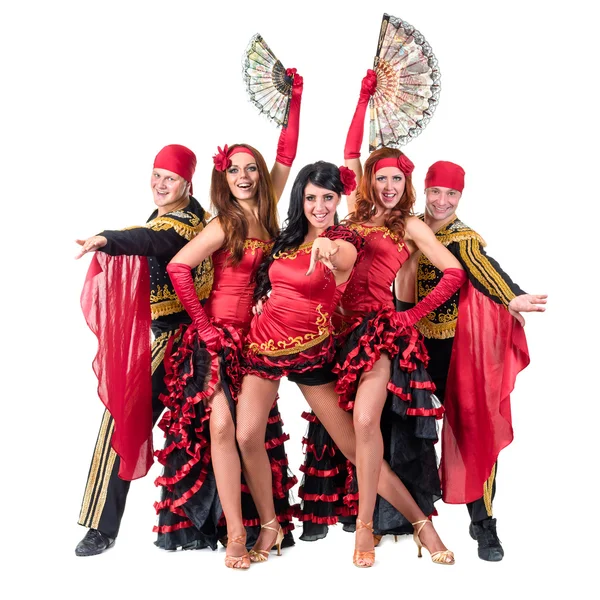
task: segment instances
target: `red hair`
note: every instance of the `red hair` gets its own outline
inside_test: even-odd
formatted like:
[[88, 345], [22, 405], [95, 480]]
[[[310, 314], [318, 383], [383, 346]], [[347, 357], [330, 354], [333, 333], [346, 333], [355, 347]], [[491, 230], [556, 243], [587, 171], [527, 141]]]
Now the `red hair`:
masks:
[[[357, 191], [355, 210], [344, 220], [350, 223], [362, 224], [367, 222], [375, 215], [377, 208], [377, 195], [374, 187], [375, 177], [375, 167], [378, 161], [385, 158], [397, 158], [403, 155], [402, 151], [391, 148], [383, 147], [371, 153], [364, 165], [364, 173]], [[400, 200], [385, 219], [385, 226], [399, 236], [404, 238], [406, 218], [413, 214], [413, 208], [416, 198], [416, 193], [412, 181], [412, 174], [405, 175], [405, 190]]]

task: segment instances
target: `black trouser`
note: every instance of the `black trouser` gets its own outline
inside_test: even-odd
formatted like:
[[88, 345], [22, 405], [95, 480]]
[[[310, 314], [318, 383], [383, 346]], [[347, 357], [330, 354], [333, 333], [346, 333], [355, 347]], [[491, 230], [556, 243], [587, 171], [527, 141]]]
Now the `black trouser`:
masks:
[[[120, 459], [111, 446], [111, 440], [114, 427], [114, 421], [109, 412], [105, 411], [98, 436], [88, 476], [87, 483], [78, 522], [80, 525], [98, 530], [113, 539], [117, 536], [124, 511], [130, 482], [120, 479], [118, 475], [120, 463]], [[159, 328], [153, 325], [154, 340], [152, 344], [152, 402], [153, 424], [157, 422], [165, 407], [158, 396], [165, 391], [164, 377], [165, 373], [163, 362], [166, 347], [170, 337], [180, 328]]]
[[[433, 381], [436, 387], [436, 395], [442, 403], [444, 402], [446, 385], [454, 338], [444, 339], [427, 339], [426, 337], [425, 342], [430, 357], [430, 361], [427, 370]], [[492, 504], [496, 489], [496, 484], [497, 462], [488, 480], [484, 485], [481, 498], [466, 505], [472, 522], [477, 522], [492, 517]]]

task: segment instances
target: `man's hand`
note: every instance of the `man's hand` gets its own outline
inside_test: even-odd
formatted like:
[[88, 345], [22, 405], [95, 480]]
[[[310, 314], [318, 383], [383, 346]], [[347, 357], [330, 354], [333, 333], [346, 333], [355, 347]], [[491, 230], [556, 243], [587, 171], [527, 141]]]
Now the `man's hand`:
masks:
[[79, 253], [75, 256], [75, 259], [79, 259], [85, 254], [91, 251], [95, 251], [103, 247], [107, 244], [107, 238], [103, 236], [93, 236], [85, 240], [77, 239], [76, 242], [78, 244], [82, 247]]
[[508, 309], [510, 314], [517, 319], [523, 327], [525, 324], [525, 318], [519, 313], [526, 312], [545, 312], [545, 305], [547, 302], [547, 295], [522, 294], [512, 299], [508, 305]]

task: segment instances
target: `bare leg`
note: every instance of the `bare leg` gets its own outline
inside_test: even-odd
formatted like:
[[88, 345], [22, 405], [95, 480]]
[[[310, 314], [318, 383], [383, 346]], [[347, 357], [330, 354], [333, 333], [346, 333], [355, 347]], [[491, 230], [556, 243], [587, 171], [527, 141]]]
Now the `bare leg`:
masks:
[[[273, 521], [270, 526], [276, 530], [280, 527], [277, 524], [272, 492], [272, 473], [264, 443], [269, 412], [276, 398], [279, 382], [248, 375], [244, 378], [237, 405], [237, 439], [242, 458], [242, 466], [245, 478], [249, 487], [261, 521], [261, 526]], [[254, 549], [268, 552], [273, 545], [277, 536], [271, 529], [264, 529], [262, 527]]]
[[[330, 383], [320, 386], [311, 386], [299, 385], [300, 390], [319, 420], [331, 436], [341, 451], [356, 466], [356, 438], [352, 414], [340, 408], [334, 384]], [[384, 498], [412, 523], [426, 518], [402, 482], [387, 463], [383, 460], [377, 486], [377, 493]], [[433, 527], [424, 527], [421, 533], [421, 539], [424, 545], [433, 552], [447, 549]], [[362, 501], [362, 487], [360, 489]]]
[[[241, 498], [241, 462], [236, 444], [235, 429], [227, 398], [220, 386], [209, 401], [212, 411], [210, 417], [211, 455], [219, 497], [227, 523], [227, 555], [230, 559], [228, 565], [234, 568], [248, 568], [249, 560], [244, 542], [246, 532], [242, 521]], [[239, 560], [230, 560], [239, 556]]]

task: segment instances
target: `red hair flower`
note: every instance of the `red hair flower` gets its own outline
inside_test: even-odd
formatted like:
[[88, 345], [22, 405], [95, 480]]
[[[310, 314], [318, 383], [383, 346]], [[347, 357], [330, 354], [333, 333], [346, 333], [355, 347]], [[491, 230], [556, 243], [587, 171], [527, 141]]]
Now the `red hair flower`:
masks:
[[415, 168], [414, 163], [405, 155], [403, 154], [398, 157], [398, 165], [399, 169], [403, 172], [405, 176], [411, 175]]
[[229, 157], [229, 150], [228, 145], [225, 145], [224, 148], [218, 147], [218, 153], [213, 156], [213, 160], [214, 164], [216, 170], [222, 172], [226, 170], [231, 164], [231, 161]]
[[356, 176], [355, 172], [351, 169], [345, 166], [340, 166], [339, 169], [340, 179], [344, 188], [344, 194], [349, 195], [355, 190], [357, 186], [356, 181]]

